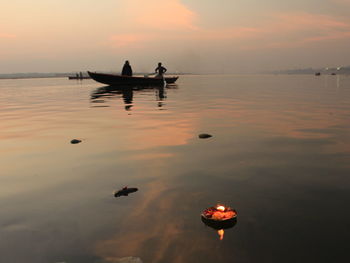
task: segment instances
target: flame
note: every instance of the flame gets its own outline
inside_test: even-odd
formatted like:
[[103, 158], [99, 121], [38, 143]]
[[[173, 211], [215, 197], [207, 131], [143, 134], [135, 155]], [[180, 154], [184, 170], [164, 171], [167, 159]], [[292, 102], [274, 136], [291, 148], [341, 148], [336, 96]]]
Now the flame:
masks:
[[216, 209], [222, 212], [224, 212], [226, 208], [224, 206], [220, 205], [216, 207]]
[[224, 236], [224, 231], [225, 230], [221, 229], [217, 231], [219, 232], [218, 233], [220, 237], [220, 240], [223, 240]]

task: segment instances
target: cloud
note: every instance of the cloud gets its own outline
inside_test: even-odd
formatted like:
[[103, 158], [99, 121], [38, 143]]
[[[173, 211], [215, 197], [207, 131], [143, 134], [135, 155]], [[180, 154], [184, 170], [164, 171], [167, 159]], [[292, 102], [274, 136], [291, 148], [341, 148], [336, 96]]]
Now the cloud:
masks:
[[304, 13], [282, 13], [280, 14], [276, 14], [277, 21], [275, 21], [274, 28], [278, 28], [278, 29], [291, 31], [296, 30], [303, 30], [312, 29], [325, 30], [343, 28], [349, 28], [349, 23], [342, 21], [331, 16], [314, 14]]
[[244, 50], [271, 48], [288, 48], [306, 45], [313, 42], [317, 42], [340, 39], [350, 38], [350, 23], [333, 17], [332, 16], [304, 13], [276, 13], [271, 15], [271, 18], [267, 21], [255, 27], [246, 27], [228, 28], [215, 31], [203, 31], [202, 37], [207, 39], [226, 40], [237, 41], [238, 47], [241, 42], [240, 48]]
[[197, 16], [194, 12], [190, 10], [179, 0], [169, 0], [161, 2], [157, 0], [150, 0], [146, 1], [140, 0], [128, 0], [130, 1], [125, 1], [124, 6], [125, 13], [129, 14], [129, 24], [134, 27], [150, 29], [163, 30], [169, 31], [170, 30], [192, 30], [196, 28], [194, 22]]
[[127, 47], [139, 47], [140, 44], [150, 39], [151, 38], [147, 35], [143, 34], [138, 34], [134, 33], [132, 34], [124, 34], [114, 35], [110, 37], [110, 40], [111, 44], [114, 48]]
[[331, 16], [303, 13], [287, 13], [283, 14], [277, 14], [274, 21], [261, 27], [261, 32], [272, 38], [265, 47], [278, 48], [285, 48], [302, 46], [314, 42], [321, 42], [331, 40], [349, 38], [350, 36], [350, 23], [345, 21], [340, 20]]
[[331, 0], [331, 2], [341, 4], [350, 5], [350, 0]]
[[[169, 0], [162, 2], [155, 0], [144, 1], [140, 0], [130, 0], [122, 3], [121, 7], [127, 15], [127, 17], [123, 19], [123, 26], [119, 30], [120, 33], [113, 34], [110, 38], [109, 43], [114, 48], [124, 47], [135, 48], [143, 48], [147, 42], [149, 42], [167, 39], [173, 39], [175, 35], [178, 39], [182, 33], [191, 32], [198, 29], [195, 23], [197, 16], [194, 12], [190, 10], [179, 0]], [[126, 27], [129, 33], [124, 33]]]
[[10, 34], [0, 33], [0, 40], [1, 38], [5, 39], [9, 39], [16, 38], [16, 35], [12, 34]]
[[[326, 15], [312, 14], [303, 12], [295, 13], [274, 13], [270, 15], [268, 19], [257, 26], [252, 26], [248, 25], [239, 27], [233, 27], [209, 29], [202, 28], [195, 26], [193, 22], [195, 15], [176, 0], [171, 0], [169, 5], [155, 5], [155, 1], [151, 1], [143, 16], [137, 12], [133, 14], [137, 19], [137, 26], [132, 34], [120, 34], [112, 37], [113, 46], [145, 46], [147, 42], [152, 46], [152, 43], [162, 41], [188, 41], [187, 44], [191, 41], [196, 41], [208, 45], [222, 45], [234, 43], [236, 48], [243, 50], [270, 48], [286, 48], [302, 46], [314, 42], [320, 42], [332, 40], [349, 38], [350, 26], [349, 21], [345, 21], [338, 18]], [[178, 20], [174, 19], [174, 14], [167, 9], [175, 6], [177, 7], [178, 12], [173, 12], [180, 14]], [[147, 29], [153, 29], [148, 32], [140, 32], [140, 27]], [[133, 6], [140, 1], [133, 0], [129, 7]], [[164, 14], [157, 16], [158, 11], [164, 10]], [[174, 31], [164, 30], [168, 27]], [[158, 10], [157, 12], [151, 11], [148, 8], [152, 10]]]

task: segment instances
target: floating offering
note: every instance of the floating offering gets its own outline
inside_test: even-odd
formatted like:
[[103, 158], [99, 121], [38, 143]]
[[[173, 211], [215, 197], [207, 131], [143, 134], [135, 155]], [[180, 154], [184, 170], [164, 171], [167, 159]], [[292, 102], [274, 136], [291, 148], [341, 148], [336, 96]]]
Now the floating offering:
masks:
[[81, 142], [81, 140], [77, 139], [73, 139], [72, 141], [71, 139], [71, 144], [77, 144]]
[[197, 136], [201, 139], [206, 139], [212, 137], [212, 135], [208, 134], [200, 134]]
[[233, 209], [229, 207], [226, 207], [222, 205], [218, 205], [215, 207], [211, 207], [204, 210], [202, 214], [202, 217], [207, 220], [219, 223], [220, 222], [226, 222], [224, 221], [235, 219], [237, 216], [237, 212]]
[[201, 215], [201, 218], [204, 224], [216, 230], [217, 230], [218, 234], [219, 234], [220, 240], [222, 240], [224, 235], [224, 229], [228, 229], [234, 227], [237, 222], [237, 212], [233, 209], [232, 208], [221, 205], [217, 205], [216, 207], [211, 207], [204, 210]]
[[128, 196], [129, 193], [133, 193], [139, 190], [137, 189], [139, 188], [128, 188], [127, 186], [125, 187], [120, 190], [116, 192], [115, 192], [114, 196], [117, 197], [124, 196]]

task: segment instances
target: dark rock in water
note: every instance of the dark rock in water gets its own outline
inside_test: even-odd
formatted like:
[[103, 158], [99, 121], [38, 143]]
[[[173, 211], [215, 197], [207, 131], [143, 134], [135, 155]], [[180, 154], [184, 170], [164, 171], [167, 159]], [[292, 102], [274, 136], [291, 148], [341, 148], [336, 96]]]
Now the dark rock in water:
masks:
[[72, 139], [74, 140], [71, 140], [71, 144], [77, 144], [81, 142], [81, 140], [76, 139]]
[[208, 134], [199, 134], [198, 137], [202, 139], [204, 139], [212, 137], [212, 135]]
[[114, 196], [117, 197], [124, 196], [128, 196], [129, 193], [133, 193], [139, 190], [137, 189], [139, 188], [131, 188], [125, 187], [120, 190], [116, 192], [115, 192]]

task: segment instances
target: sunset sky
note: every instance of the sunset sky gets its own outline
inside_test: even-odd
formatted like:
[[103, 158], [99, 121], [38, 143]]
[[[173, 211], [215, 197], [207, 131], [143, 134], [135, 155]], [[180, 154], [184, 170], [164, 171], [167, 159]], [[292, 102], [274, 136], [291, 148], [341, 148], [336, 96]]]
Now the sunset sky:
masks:
[[312, 67], [329, 67], [350, 65], [350, 0], [295, 0], [291, 1], [261, 0], [137, 0], [74, 0], [2, 0], [0, 15], [0, 73], [29, 72], [64, 72], [90, 70], [120, 71], [124, 60], [129, 59], [134, 71], [153, 71], [158, 61], [162, 61], [170, 72], [212, 73], [251, 73], [269, 70]]

